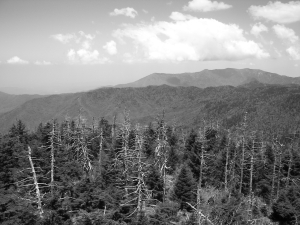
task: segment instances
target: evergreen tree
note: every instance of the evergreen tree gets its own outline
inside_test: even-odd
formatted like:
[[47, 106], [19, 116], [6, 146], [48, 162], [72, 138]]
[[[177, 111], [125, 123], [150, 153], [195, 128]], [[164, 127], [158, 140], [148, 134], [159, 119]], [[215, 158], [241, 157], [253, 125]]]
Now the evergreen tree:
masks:
[[189, 167], [185, 164], [182, 168], [179, 174], [176, 182], [174, 188], [174, 196], [176, 200], [180, 203], [180, 208], [183, 209], [191, 210], [191, 208], [187, 203], [194, 204], [196, 199], [196, 193], [195, 195], [196, 189], [196, 182], [194, 181], [192, 173]]
[[150, 171], [145, 181], [147, 186], [150, 191], [152, 191], [152, 198], [157, 200], [161, 202], [163, 201], [163, 180], [159, 172], [155, 166], [151, 166], [149, 170], [151, 170]]

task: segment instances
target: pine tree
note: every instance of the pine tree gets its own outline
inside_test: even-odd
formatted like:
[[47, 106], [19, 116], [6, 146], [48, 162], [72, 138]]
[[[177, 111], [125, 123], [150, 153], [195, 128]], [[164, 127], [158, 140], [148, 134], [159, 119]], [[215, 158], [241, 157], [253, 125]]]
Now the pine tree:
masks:
[[196, 187], [196, 183], [193, 178], [193, 176], [189, 167], [185, 164], [182, 168], [179, 174], [176, 182], [174, 188], [174, 195], [175, 199], [177, 199], [180, 204], [180, 208], [182, 209], [186, 209], [190, 210], [191, 209], [189, 205], [187, 203], [193, 204], [195, 201], [196, 196], [195, 193]]

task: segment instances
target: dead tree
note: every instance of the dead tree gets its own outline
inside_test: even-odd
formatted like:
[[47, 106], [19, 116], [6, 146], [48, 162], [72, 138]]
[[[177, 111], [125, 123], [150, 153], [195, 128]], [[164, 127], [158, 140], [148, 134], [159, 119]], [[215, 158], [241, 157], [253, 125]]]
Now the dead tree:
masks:
[[99, 146], [98, 161], [98, 172], [100, 177], [101, 177], [102, 169], [102, 162], [103, 142], [104, 141], [103, 134], [103, 130], [101, 127], [100, 131], [99, 140], [100, 138], [99, 142]]
[[86, 126], [84, 122], [84, 118], [82, 118], [81, 113], [78, 117], [78, 121], [76, 127], [74, 131], [70, 131], [70, 137], [69, 137], [71, 144], [72, 145], [68, 146], [68, 150], [72, 153], [75, 158], [80, 164], [82, 168], [85, 173], [85, 176], [88, 176], [90, 172], [91, 172], [93, 168], [89, 146], [91, 143], [89, 139], [88, 138], [89, 130]]
[[28, 146], [27, 156], [29, 163], [30, 167], [25, 169], [19, 173], [24, 173], [28, 170], [30, 171], [31, 175], [26, 175], [26, 177], [25, 178], [21, 180], [16, 182], [16, 184], [18, 188], [19, 198], [26, 201], [37, 204], [37, 211], [40, 218], [43, 219], [44, 217], [44, 212], [42, 204], [42, 201], [44, 194], [41, 193], [41, 189], [44, 188], [49, 188], [49, 185], [44, 183], [39, 183], [36, 168], [34, 165], [31, 148]]
[[49, 145], [51, 161], [51, 181], [50, 179], [51, 194], [53, 197], [54, 193], [54, 180], [55, 160], [55, 139], [57, 139], [55, 123], [54, 120], [52, 124], [52, 129], [50, 133], [49, 140]]
[[134, 151], [130, 151], [131, 155], [130, 157], [131, 163], [131, 168], [130, 173], [128, 173], [127, 181], [127, 185], [124, 186], [126, 194], [125, 195], [125, 202], [120, 206], [133, 206], [135, 207], [134, 211], [127, 216], [130, 217], [136, 213], [138, 219], [144, 214], [147, 201], [151, 201], [151, 191], [147, 187], [144, 180], [147, 174], [150, 165], [145, 162], [146, 157], [144, 157], [143, 152], [143, 145], [144, 139], [141, 132], [139, 127], [137, 126], [135, 130], [136, 135], [135, 136], [135, 147]]
[[167, 179], [167, 175], [166, 170], [169, 168], [167, 167], [169, 148], [167, 134], [167, 124], [162, 120], [159, 124], [159, 126], [157, 132], [157, 145], [155, 149], [155, 163], [160, 171], [160, 173], [163, 178], [163, 201], [164, 203], [166, 199]]
[[121, 144], [122, 145], [120, 149], [116, 149], [117, 151], [115, 159], [115, 163], [114, 168], [120, 170], [121, 170], [122, 173], [124, 178], [121, 179], [121, 183], [124, 182], [123, 186], [124, 185], [126, 185], [129, 180], [128, 177], [129, 173], [130, 175], [130, 170], [132, 167], [132, 157], [133, 159], [135, 153], [134, 150], [129, 148], [129, 138], [131, 130], [131, 125], [128, 113], [126, 110], [124, 113], [124, 120], [122, 124], [120, 126], [118, 133], [118, 140]]
[[244, 118], [244, 120], [242, 126], [242, 147], [241, 164], [240, 181], [239, 190], [240, 195], [242, 192], [243, 185], [244, 173], [245, 155], [245, 149], [246, 137], [247, 121], [247, 113], [246, 111]]
[[224, 186], [225, 192], [229, 192], [228, 187], [229, 171], [228, 166], [230, 162], [229, 161], [230, 145], [231, 140], [230, 131], [228, 131], [228, 141], [226, 145], [226, 158], [225, 167], [224, 182]]

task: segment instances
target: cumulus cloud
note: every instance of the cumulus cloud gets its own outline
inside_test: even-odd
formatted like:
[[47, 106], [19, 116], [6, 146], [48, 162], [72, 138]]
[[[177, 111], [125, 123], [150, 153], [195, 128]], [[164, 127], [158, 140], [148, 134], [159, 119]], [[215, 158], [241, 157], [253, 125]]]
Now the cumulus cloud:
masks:
[[52, 63], [48, 61], [37, 61], [33, 64], [38, 65], [52, 65]]
[[[69, 50], [67, 54], [67, 58], [71, 64], [102, 64], [108, 62], [109, 62], [109, 58], [101, 57], [98, 51], [94, 49], [92, 49], [93, 41], [96, 38], [93, 35], [84, 33], [83, 31], [79, 31], [77, 35], [75, 34], [57, 34], [50, 36], [53, 38], [65, 44], [70, 42], [73, 41], [73, 43], [78, 45], [80, 46], [77, 50], [73, 49], [73, 48]], [[46, 65], [44, 60], [44, 62], [38, 62], [41, 64], [35, 63], [38, 65]]]
[[86, 65], [91, 64], [89, 65], [98, 64], [102, 64], [110, 62], [110, 61], [108, 58], [99, 56], [99, 52], [96, 50], [90, 50], [82, 48], [77, 51], [73, 50], [75, 49], [70, 49], [67, 54], [68, 59], [71, 64], [82, 64]]
[[172, 12], [170, 16], [171, 19], [177, 21], [182, 21], [192, 19], [196, 18], [190, 15], [183, 14], [179, 12]]
[[104, 49], [109, 53], [107, 54], [114, 55], [118, 52], [117, 51], [116, 45], [115, 41], [112, 40], [112, 41], [107, 42], [106, 45], [103, 46], [103, 50]]
[[292, 47], [290, 47], [286, 50], [287, 52], [293, 60], [300, 60], [300, 47], [290, 46]]
[[263, 24], [262, 23], [258, 23], [254, 25], [253, 25], [251, 30], [251, 34], [252, 34], [257, 37], [260, 36], [261, 33], [264, 32], [268, 32], [268, 28]]
[[299, 37], [295, 34], [294, 30], [291, 29], [284, 26], [285, 25], [280, 25], [278, 24], [273, 26], [273, 29], [276, 34], [280, 39], [287, 40], [292, 43], [296, 43], [299, 39]]
[[183, 7], [184, 10], [187, 11], [199, 11], [203, 12], [214, 11], [223, 10], [231, 8], [233, 6], [224, 3], [224, 2], [213, 1], [209, 0], [193, 0], [189, 2], [188, 5]]
[[18, 56], [15, 56], [7, 60], [7, 63], [12, 64], [24, 64], [22, 65], [27, 64], [29, 63], [29, 62], [25, 60], [20, 59]]
[[88, 34], [87, 35], [82, 32], [81, 35], [86, 38], [82, 41], [80, 50], [75, 51], [74, 49], [70, 49], [67, 54], [67, 57], [70, 63], [75, 64], [86, 64], [84, 65], [91, 64], [102, 64], [110, 61], [108, 59], [104, 57], [100, 57], [100, 55], [98, 51], [97, 50], [93, 50], [91, 49], [92, 43], [92, 39], [93, 41], [94, 37]]
[[176, 61], [191, 60], [195, 61], [202, 60], [236, 60], [248, 58], [265, 58], [270, 56], [258, 43], [245, 38], [243, 30], [234, 24], [225, 24], [213, 19], [199, 18], [192, 18], [187, 20], [177, 20], [170, 22], [155, 22], [151, 24], [142, 23], [135, 25], [127, 25], [121, 29], [115, 30], [113, 35], [123, 41], [131, 40], [141, 57], [149, 60]]
[[76, 38], [76, 35], [74, 34], [54, 34], [56, 35], [51, 35], [52, 38], [58, 41], [59, 41], [64, 44], [69, 43], [71, 40]]
[[132, 8], [128, 7], [126, 8], [118, 9], [114, 9], [114, 11], [110, 13], [111, 16], [115, 16], [122, 15], [127, 16], [133, 18], [135, 18], [138, 14], [136, 10]]
[[251, 6], [249, 9], [249, 13], [256, 19], [264, 19], [270, 21], [272, 21], [278, 23], [286, 24], [295, 22], [300, 21], [300, 1], [292, 1], [288, 3], [283, 3], [279, 1], [273, 2], [270, 1], [267, 5], [263, 6]]

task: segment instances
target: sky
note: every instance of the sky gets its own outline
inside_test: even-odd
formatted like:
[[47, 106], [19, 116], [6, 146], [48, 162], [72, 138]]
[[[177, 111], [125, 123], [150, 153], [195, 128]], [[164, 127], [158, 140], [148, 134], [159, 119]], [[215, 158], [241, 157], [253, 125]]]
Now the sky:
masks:
[[259, 69], [293, 77], [300, 76], [300, 1], [283, 1], [255, 0], [248, 1], [234, 0], [215, 1], [211, 0], [73, 0], [0, 0], [0, 91], [19, 93], [44, 94], [74, 92], [88, 90], [106, 86], [132, 82], [153, 73], [173, 73], [196, 72], [206, 69], [245, 68]]

